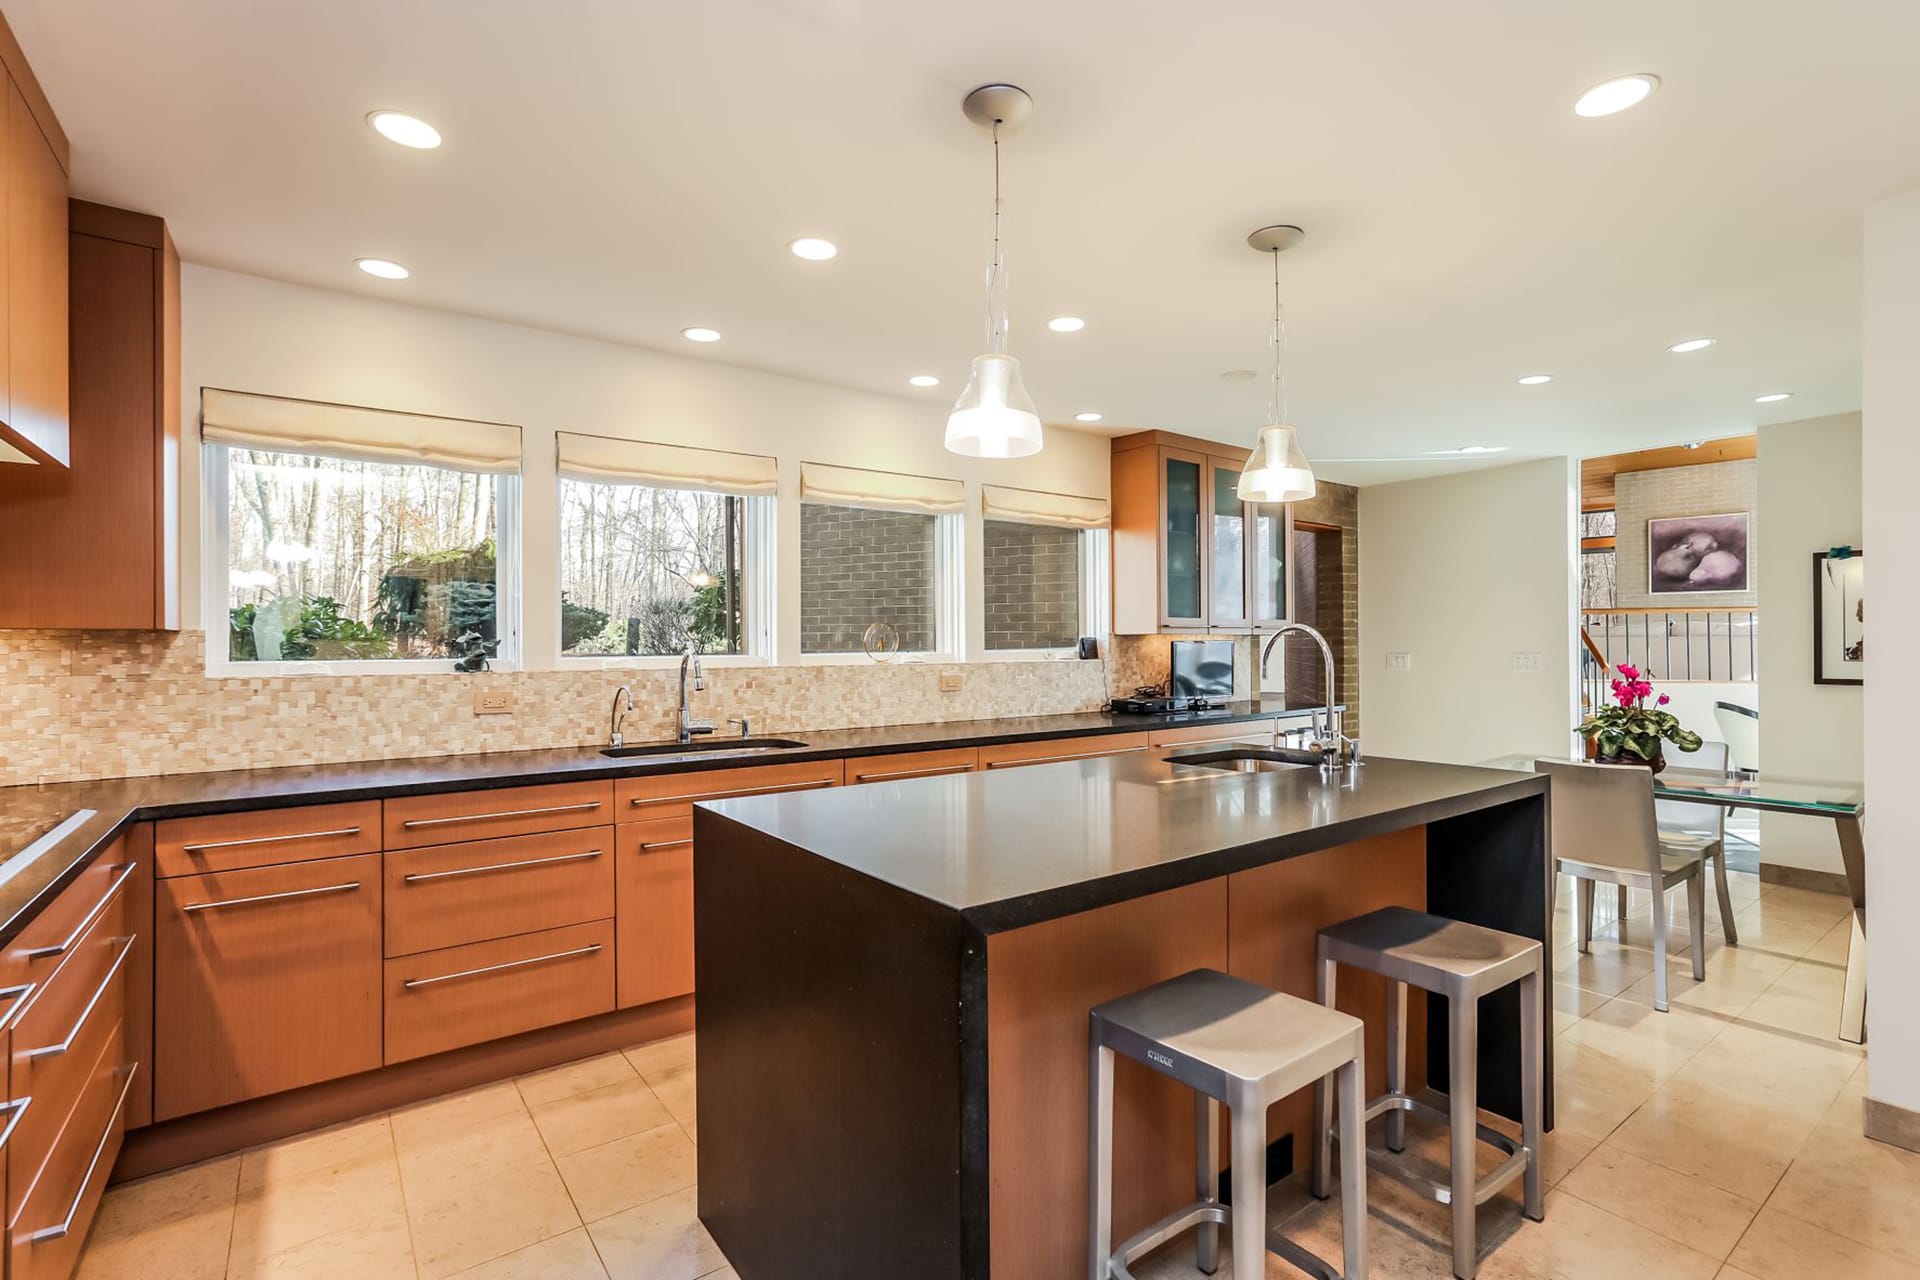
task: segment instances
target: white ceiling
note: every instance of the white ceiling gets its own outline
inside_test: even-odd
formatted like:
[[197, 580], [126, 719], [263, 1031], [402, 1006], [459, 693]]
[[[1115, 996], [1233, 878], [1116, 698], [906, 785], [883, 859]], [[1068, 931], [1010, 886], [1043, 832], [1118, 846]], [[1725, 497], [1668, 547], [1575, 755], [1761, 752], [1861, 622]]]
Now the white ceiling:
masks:
[[[1004, 144], [1015, 351], [1046, 419], [1099, 409], [1107, 427], [1155, 426], [1239, 441], [1265, 418], [1265, 381], [1222, 382], [1223, 370], [1265, 367], [1271, 279], [1243, 236], [1264, 222], [1298, 221], [1309, 237], [1282, 261], [1292, 335], [1293, 416], [1313, 457], [1402, 457], [1474, 444], [1507, 446], [1507, 456], [1612, 452], [1859, 407], [1859, 211], [1872, 199], [1920, 184], [1920, 6], [1909, 0], [1618, 0], [1604, 6], [1520, 0], [1222, 0], [1184, 7], [1134, 0], [699, 0], [272, 0], [5, 0], [5, 11], [73, 140], [77, 195], [165, 214], [188, 260], [919, 398], [935, 431], [980, 342], [991, 153], [958, 101], [977, 82], [1012, 79], [1034, 94], [1034, 118]], [[1571, 101], [1595, 81], [1655, 71], [1665, 86], [1638, 109], [1596, 121], [1574, 117]], [[362, 121], [381, 106], [415, 112], [443, 130], [446, 146], [423, 154], [384, 143]], [[784, 245], [803, 233], [835, 239], [842, 255], [824, 265], [793, 259]], [[357, 256], [392, 257], [414, 269], [407, 283], [374, 282], [352, 268]], [[1700, 333], [1721, 340], [1703, 355], [1671, 357], [1665, 346]], [[1383, 480], [1409, 468], [1326, 465], [1328, 475]], [[724, 342], [697, 348], [677, 335], [693, 323], [722, 329]], [[1084, 315], [1083, 333], [1050, 334], [1045, 317]], [[905, 387], [921, 371], [944, 379], [930, 392]], [[1534, 370], [1557, 375], [1545, 388], [1514, 384]], [[1779, 388], [1795, 399], [1762, 407], [1752, 397]]]

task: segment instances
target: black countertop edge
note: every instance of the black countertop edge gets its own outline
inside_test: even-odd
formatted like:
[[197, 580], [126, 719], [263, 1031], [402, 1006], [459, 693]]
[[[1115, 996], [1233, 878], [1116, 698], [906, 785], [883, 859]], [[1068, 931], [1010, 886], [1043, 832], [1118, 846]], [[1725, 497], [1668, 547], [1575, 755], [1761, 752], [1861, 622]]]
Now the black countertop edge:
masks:
[[329, 764], [0, 787], [0, 820], [44, 818], [44, 827], [26, 833], [16, 847], [0, 846], [0, 866], [23, 851], [42, 833], [79, 809], [94, 809], [97, 815], [69, 837], [40, 852], [31, 865], [12, 869], [0, 886], [0, 944], [8, 943], [135, 822], [311, 804], [400, 797], [456, 790], [486, 790], [565, 781], [588, 781], [1003, 744], [1310, 716], [1321, 708], [1263, 708], [1258, 702], [1239, 702], [1218, 713], [1141, 716], [1096, 712], [814, 731], [767, 731], [766, 736], [789, 732], [808, 741], [808, 747], [759, 754], [610, 758], [589, 747], [340, 762]]
[[1473, 791], [1210, 852], [1041, 892], [961, 909], [958, 914], [975, 932], [984, 936], [1178, 888], [1412, 827], [1426, 825], [1548, 792], [1549, 780], [1546, 775], [1515, 775]]

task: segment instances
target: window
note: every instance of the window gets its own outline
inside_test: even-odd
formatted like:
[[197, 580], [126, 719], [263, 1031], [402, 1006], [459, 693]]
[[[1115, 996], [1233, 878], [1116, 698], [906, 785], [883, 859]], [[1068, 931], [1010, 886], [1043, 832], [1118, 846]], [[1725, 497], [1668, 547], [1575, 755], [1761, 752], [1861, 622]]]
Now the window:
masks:
[[1072, 649], [1080, 635], [1104, 632], [1108, 507], [1105, 501], [987, 485], [982, 488], [983, 523], [984, 647], [988, 653]]
[[245, 670], [256, 664], [386, 664], [397, 669], [475, 669], [518, 660], [518, 502], [520, 433], [517, 427], [208, 389], [202, 390], [209, 667]]
[[209, 445], [210, 490], [224, 494], [224, 547], [215, 569], [224, 571], [226, 662], [491, 661], [503, 656], [502, 510], [514, 479], [427, 465], [350, 460], [301, 453]]
[[898, 652], [913, 654], [957, 654], [960, 524], [965, 492], [960, 482], [807, 463], [802, 468], [801, 568], [801, 651], [803, 655], [858, 654], [868, 649], [867, 632], [878, 623], [891, 626]]

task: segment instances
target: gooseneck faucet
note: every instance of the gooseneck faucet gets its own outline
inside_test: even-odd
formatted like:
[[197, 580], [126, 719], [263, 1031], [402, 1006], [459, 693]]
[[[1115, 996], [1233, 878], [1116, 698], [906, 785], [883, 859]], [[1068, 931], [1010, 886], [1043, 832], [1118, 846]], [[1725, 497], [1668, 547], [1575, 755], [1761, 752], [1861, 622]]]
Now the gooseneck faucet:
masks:
[[689, 679], [691, 674], [693, 692], [705, 691], [706, 684], [700, 659], [695, 651], [693, 639], [689, 639], [680, 665], [679, 676], [679, 700], [677, 722], [677, 741], [683, 744], [691, 742], [694, 732], [711, 733], [712, 723], [698, 724], [690, 718], [688, 701]]
[[624, 717], [635, 712], [630, 686], [623, 684], [615, 692], [610, 716], [609, 739], [609, 748], [618, 749], [624, 746], [622, 727]]
[[[1299, 622], [1286, 622], [1276, 629], [1261, 655], [1259, 667], [1263, 685], [1270, 657], [1289, 632], [1301, 633], [1313, 640], [1321, 650], [1324, 662], [1325, 723], [1322, 729], [1322, 709], [1314, 709], [1313, 716], [1315, 747], [1321, 754], [1323, 772], [1330, 773], [1342, 763], [1343, 749], [1347, 754], [1346, 762], [1350, 767], [1360, 764], [1359, 742], [1345, 737], [1341, 730], [1341, 714], [1336, 705], [1336, 664], [1329, 642], [1316, 628]], [[1280, 731], [1275, 720], [1275, 736]]]

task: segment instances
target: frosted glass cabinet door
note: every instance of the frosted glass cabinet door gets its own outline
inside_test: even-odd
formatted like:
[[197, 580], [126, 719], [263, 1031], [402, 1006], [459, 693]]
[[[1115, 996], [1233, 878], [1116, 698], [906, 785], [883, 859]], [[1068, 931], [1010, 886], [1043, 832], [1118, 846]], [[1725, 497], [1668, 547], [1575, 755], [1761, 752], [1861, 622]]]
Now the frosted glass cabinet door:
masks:
[[1212, 627], [1247, 627], [1250, 617], [1248, 605], [1247, 508], [1236, 496], [1242, 466], [1210, 460], [1210, 606], [1208, 620]]
[[1198, 456], [1162, 451], [1163, 478], [1163, 624], [1171, 626], [1205, 626], [1206, 620], [1203, 608], [1203, 462]]
[[1253, 587], [1252, 624], [1257, 628], [1276, 626], [1287, 618], [1287, 561], [1288, 531], [1287, 507], [1282, 504], [1248, 506], [1252, 529], [1251, 576]]

